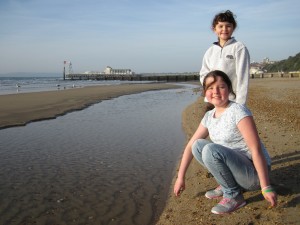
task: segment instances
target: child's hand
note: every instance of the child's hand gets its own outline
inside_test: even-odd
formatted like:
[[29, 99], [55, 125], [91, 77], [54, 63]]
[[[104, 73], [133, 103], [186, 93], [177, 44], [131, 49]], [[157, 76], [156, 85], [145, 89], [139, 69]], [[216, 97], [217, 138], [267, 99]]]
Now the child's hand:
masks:
[[264, 193], [264, 195], [263, 195], [265, 199], [269, 202], [270, 202], [272, 208], [273, 207], [277, 205], [277, 195], [275, 191], [272, 192]]
[[185, 188], [185, 181], [181, 179], [177, 178], [177, 179], [174, 186], [174, 192], [175, 196], [180, 196], [181, 192], [183, 192]]

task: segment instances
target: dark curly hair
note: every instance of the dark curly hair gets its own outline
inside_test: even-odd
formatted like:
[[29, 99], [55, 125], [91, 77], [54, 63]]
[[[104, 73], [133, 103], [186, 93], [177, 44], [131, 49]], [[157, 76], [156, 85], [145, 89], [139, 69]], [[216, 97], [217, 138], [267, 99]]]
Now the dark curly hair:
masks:
[[232, 24], [233, 24], [234, 31], [237, 26], [237, 23], [235, 19], [236, 16], [229, 10], [224, 11], [226, 12], [222, 12], [216, 15], [213, 20], [212, 23], [212, 28], [215, 28], [219, 21], [220, 22], [228, 22]]

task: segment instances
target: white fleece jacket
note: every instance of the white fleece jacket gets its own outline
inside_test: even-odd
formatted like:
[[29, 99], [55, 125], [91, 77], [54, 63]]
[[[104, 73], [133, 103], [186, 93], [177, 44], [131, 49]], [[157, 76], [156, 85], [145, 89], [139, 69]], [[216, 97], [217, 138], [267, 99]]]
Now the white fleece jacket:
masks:
[[234, 101], [241, 104], [246, 105], [248, 90], [250, 71], [250, 56], [248, 51], [245, 45], [238, 41], [233, 38], [227, 41], [223, 48], [216, 42], [207, 50], [203, 58], [202, 67], [200, 71], [200, 81], [202, 85], [204, 78], [210, 71], [216, 70], [220, 70], [226, 73], [229, 77], [232, 82], [233, 89], [236, 94], [236, 100], [230, 95], [230, 100]]

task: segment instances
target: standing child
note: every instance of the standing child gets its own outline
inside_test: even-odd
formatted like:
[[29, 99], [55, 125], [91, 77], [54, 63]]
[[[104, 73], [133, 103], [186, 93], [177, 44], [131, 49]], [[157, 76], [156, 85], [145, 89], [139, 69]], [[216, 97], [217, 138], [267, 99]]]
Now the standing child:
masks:
[[[232, 212], [239, 208], [243, 207], [246, 203], [243, 197], [242, 191], [247, 190], [256, 190], [260, 188], [265, 199], [270, 202], [271, 206], [275, 206], [277, 201], [277, 196], [270, 184], [269, 175], [271, 165], [271, 161], [268, 153], [264, 146], [261, 142], [250, 110], [243, 105], [229, 100], [229, 95], [236, 96], [232, 88], [232, 84], [228, 76], [223, 71], [212, 71], [204, 78], [203, 83], [204, 93], [209, 103], [213, 104], [215, 108], [206, 113], [199, 126], [185, 148], [178, 173], [178, 176], [174, 186], [174, 193], [177, 197], [185, 188], [185, 175], [188, 168], [193, 157], [212, 174], [219, 185], [216, 189], [206, 192], [205, 196], [210, 199], [224, 197], [216, 206], [212, 208], [211, 212], [215, 214], [222, 214]], [[205, 140], [209, 136], [211, 141]]]
[[[235, 102], [242, 104], [246, 104], [248, 90], [248, 86], [250, 73], [250, 58], [249, 53], [245, 45], [235, 39], [232, 35], [237, 26], [237, 23], [232, 12], [228, 10], [218, 14], [214, 18], [212, 24], [212, 28], [218, 38], [218, 41], [214, 43], [206, 52], [203, 59], [202, 66], [200, 73], [200, 81], [203, 86], [204, 77], [211, 71], [216, 70], [220, 70], [226, 73], [229, 77], [232, 83], [233, 90], [236, 94]], [[233, 99], [231, 95], [230, 97], [231, 101]]]

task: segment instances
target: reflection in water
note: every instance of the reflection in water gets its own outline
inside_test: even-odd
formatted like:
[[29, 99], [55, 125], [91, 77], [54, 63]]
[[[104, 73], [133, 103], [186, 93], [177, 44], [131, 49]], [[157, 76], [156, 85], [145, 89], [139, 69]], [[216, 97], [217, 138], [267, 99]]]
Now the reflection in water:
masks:
[[32, 123], [24, 127], [17, 127], [0, 130], [0, 189], [0, 224], [111, 224], [151, 224], [155, 214], [161, 210], [166, 199], [173, 173], [184, 144], [185, 138], [181, 128], [181, 115], [184, 108], [196, 100], [191, 87], [180, 90], [168, 90], [149, 92], [121, 97], [94, 105], [84, 110], [71, 113], [53, 120]]

